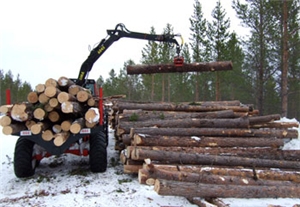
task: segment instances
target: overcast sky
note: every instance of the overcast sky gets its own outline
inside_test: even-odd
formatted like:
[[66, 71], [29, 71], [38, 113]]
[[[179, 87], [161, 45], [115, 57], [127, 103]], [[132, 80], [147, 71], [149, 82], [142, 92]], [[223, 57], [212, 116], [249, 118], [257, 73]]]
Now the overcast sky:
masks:
[[[16, 78], [17, 73], [22, 81], [28, 81], [34, 88], [38, 83], [43, 83], [49, 78], [58, 78], [62, 76], [77, 78], [81, 64], [89, 54], [88, 46], [93, 46], [107, 36], [106, 30], [115, 28], [115, 24], [122, 23], [131, 31], [149, 33], [152, 26], [156, 29], [156, 33], [161, 33], [168, 22], [174, 27], [174, 32], [182, 34], [186, 43], [190, 39], [190, 24], [189, 19], [193, 13], [195, 0], [189, 0], [113, 0], [108, 1], [98, 0], [53, 0], [49, 1], [33, 0], [16, 0], [12, 1], [0, 0], [0, 68], [6, 72], [10, 69]], [[107, 79], [109, 71], [113, 68], [118, 72], [123, 66], [125, 61], [132, 59], [137, 63], [141, 60], [141, 49], [148, 43], [144, 40], [127, 39], [123, 38], [114, 43], [98, 60], [90, 73], [89, 78], [97, 79], [101, 75]], [[231, 21], [232, 30], [235, 30], [239, 35], [244, 29], [238, 26], [240, 21], [235, 18], [235, 13], [231, 6], [231, 0], [222, 0], [221, 3]], [[206, 18], [211, 20], [211, 13], [216, 4], [216, 0], [200, 0]]]

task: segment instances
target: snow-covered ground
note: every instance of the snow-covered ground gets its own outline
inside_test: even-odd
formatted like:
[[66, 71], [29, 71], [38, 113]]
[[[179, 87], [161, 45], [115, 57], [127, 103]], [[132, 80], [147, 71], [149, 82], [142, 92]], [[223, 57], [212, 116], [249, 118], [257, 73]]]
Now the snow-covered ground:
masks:
[[[170, 196], [160, 196], [153, 190], [153, 186], [140, 185], [137, 180], [137, 176], [124, 174], [123, 175], [122, 166], [118, 161], [118, 154], [114, 149], [114, 144], [113, 133], [110, 131], [110, 140], [108, 148], [108, 161], [109, 165], [107, 171], [103, 173], [96, 174], [89, 171], [88, 158], [67, 154], [57, 157], [52, 157], [43, 159], [32, 178], [20, 179], [15, 177], [13, 169], [13, 164], [14, 148], [17, 138], [13, 136], [7, 136], [0, 133], [1, 170], [0, 179], [1, 183], [0, 188], [0, 207], [15, 206], [26, 206], [44, 207], [49, 206], [62, 207], [66, 206], [79, 207], [90, 206], [105, 207], [121, 206], [142, 207], [188, 207], [197, 206], [188, 202], [185, 198]], [[298, 199], [222, 199], [229, 207], [266, 207], [272, 205], [277, 205], [285, 207], [291, 207], [296, 204], [300, 204], [300, 194]], [[295, 148], [300, 149], [300, 138], [286, 145], [288, 149]]]

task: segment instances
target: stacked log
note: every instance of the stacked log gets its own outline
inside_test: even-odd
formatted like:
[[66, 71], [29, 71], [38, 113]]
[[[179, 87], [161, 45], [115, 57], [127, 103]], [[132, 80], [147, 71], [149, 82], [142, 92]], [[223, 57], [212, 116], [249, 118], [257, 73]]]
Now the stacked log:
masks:
[[[57, 80], [50, 78], [43, 84], [38, 84], [32, 92], [28, 93], [27, 102], [18, 103], [7, 106], [1, 106], [1, 113], [6, 114], [0, 119], [0, 124], [3, 128], [3, 133], [7, 135], [18, 134], [23, 130], [30, 130], [32, 134], [40, 134], [43, 139], [47, 141], [54, 140], [54, 144], [58, 146], [63, 144], [71, 134], [78, 134], [83, 127], [93, 128], [99, 121], [99, 112], [97, 107], [98, 99], [93, 97], [88, 90], [77, 85], [69, 79], [65, 77], [61, 77]], [[93, 105], [88, 105], [88, 100], [89, 98], [91, 103], [93, 101]], [[74, 92], [74, 88], [78, 89], [76, 93]]]
[[299, 162], [300, 156], [300, 150], [282, 150], [284, 144], [290, 140], [298, 138], [299, 122], [281, 122], [278, 114], [260, 116], [257, 111], [250, 105], [245, 105], [237, 101], [186, 103], [175, 104], [169, 103], [144, 103], [119, 101], [114, 104], [114, 119], [111, 123], [115, 130], [116, 142], [115, 149], [120, 151], [120, 160], [124, 165], [124, 173], [138, 174], [140, 184], [154, 185], [154, 190], [161, 195], [173, 195], [186, 197], [193, 201], [200, 197], [206, 199], [231, 197], [242, 198], [257, 198], [298, 197], [300, 192], [300, 166]]

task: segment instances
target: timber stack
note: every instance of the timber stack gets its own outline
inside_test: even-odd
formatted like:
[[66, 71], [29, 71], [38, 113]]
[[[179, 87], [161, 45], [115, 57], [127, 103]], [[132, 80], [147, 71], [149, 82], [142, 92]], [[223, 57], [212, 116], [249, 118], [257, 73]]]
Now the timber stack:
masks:
[[154, 185], [154, 190], [161, 195], [172, 195], [185, 197], [202, 206], [208, 201], [217, 203], [216, 198], [234, 197], [239, 198], [266, 198], [289, 197], [299, 197], [300, 193], [300, 150], [284, 150], [283, 146], [290, 140], [298, 138], [299, 122], [282, 122], [280, 115], [276, 114], [262, 116], [250, 105], [245, 105], [237, 101], [219, 101], [175, 104], [169, 103], [155, 103], [116, 101], [113, 106], [114, 114], [111, 124], [115, 131], [116, 142], [115, 149], [120, 151], [120, 160], [124, 165], [124, 173], [138, 174], [138, 179], [141, 184]]
[[90, 91], [76, 84], [68, 78], [62, 76], [57, 80], [50, 78], [43, 83], [36, 86], [34, 91], [28, 93], [27, 102], [24, 102], [11, 105], [4, 105], [0, 107], [0, 112], [6, 115], [0, 119], [0, 124], [3, 128], [3, 134], [7, 135], [18, 134], [23, 130], [30, 130], [32, 134], [40, 134], [45, 141], [53, 140], [56, 146], [61, 146], [71, 134], [77, 134], [84, 128], [92, 128], [98, 123], [100, 118], [98, 108], [99, 99], [92, 96]]

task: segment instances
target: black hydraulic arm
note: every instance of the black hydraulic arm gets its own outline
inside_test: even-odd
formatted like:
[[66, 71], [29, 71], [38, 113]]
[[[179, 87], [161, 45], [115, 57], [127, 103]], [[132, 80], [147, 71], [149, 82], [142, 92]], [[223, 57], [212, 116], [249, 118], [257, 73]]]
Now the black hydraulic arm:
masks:
[[84, 85], [87, 75], [91, 70], [93, 66], [93, 65], [98, 59], [112, 44], [113, 43], [123, 37], [139, 39], [154, 41], [173, 43], [176, 45], [176, 52], [179, 57], [180, 49], [181, 51], [181, 46], [174, 37], [178, 36], [182, 36], [180, 35], [175, 35], [165, 34], [161, 35], [149, 34], [134, 32], [129, 31], [123, 24], [117, 24], [114, 30], [107, 30], [107, 32], [108, 36], [106, 38], [102, 39], [100, 43], [93, 49], [92, 50], [87, 58], [83, 63], [81, 66], [80, 70], [76, 84], [81, 86]]

